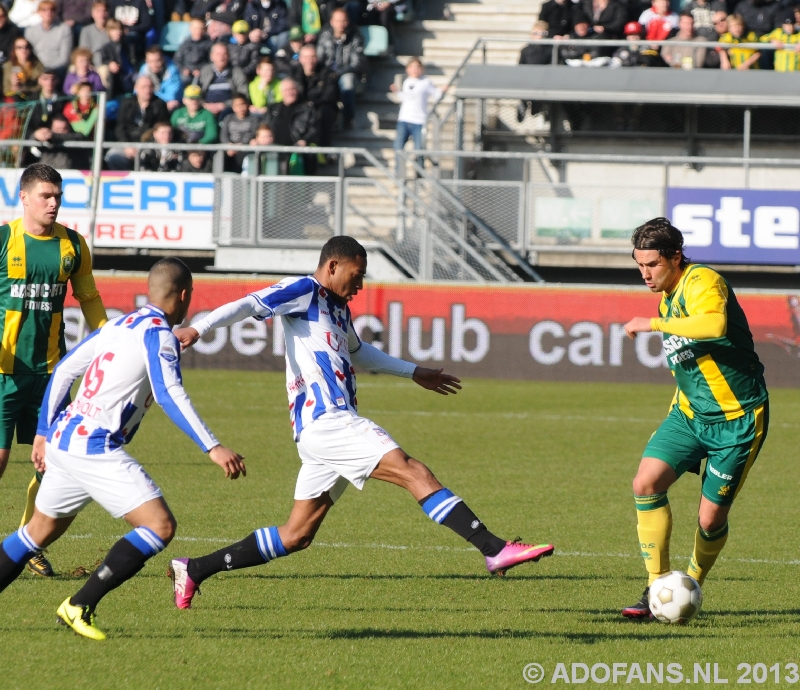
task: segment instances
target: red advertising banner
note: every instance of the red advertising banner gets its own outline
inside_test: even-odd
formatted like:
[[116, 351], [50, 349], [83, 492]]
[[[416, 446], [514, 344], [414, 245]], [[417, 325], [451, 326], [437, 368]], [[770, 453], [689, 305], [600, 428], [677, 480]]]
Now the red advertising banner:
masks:
[[[443, 366], [456, 375], [515, 379], [650, 382], [668, 383], [672, 380], [665, 361], [659, 333], [639, 335], [634, 342], [627, 338], [622, 327], [631, 317], [657, 315], [658, 297], [641, 288], [571, 287], [500, 287], [404, 284], [368, 284], [350, 305], [360, 337], [394, 355], [429, 366]], [[759, 354], [766, 367], [768, 383], [773, 386], [800, 386], [800, 295], [739, 292], [739, 299], [748, 317]], [[250, 320], [210, 333], [182, 357], [184, 367], [283, 370], [284, 344], [280, 324]], [[271, 284], [269, 279], [197, 276], [189, 321], [195, 320], [216, 307]], [[97, 276], [97, 284], [110, 315], [126, 313], [147, 301], [145, 276]], [[78, 336], [79, 309], [70, 297], [65, 317], [68, 342], [73, 344]]]

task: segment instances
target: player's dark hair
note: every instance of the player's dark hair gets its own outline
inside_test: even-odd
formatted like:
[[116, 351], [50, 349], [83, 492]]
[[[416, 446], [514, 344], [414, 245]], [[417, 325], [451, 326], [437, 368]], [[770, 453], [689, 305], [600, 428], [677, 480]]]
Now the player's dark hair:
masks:
[[[634, 230], [631, 240], [635, 250], [657, 250], [659, 255], [669, 260], [680, 254], [680, 267], [684, 268], [691, 260], [684, 254], [684, 239], [682, 234], [667, 218], [659, 217], [648, 221]], [[635, 258], [633, 251], [631, 255]]]
[[322, 248], [318, 266], [322, 266], [331, 259], [338, 259], [350, 261], [354, 261], [358, 257], [367, 258], [367, 253], [365, 249], [358, 241], [351, 237], [347, 236], [335, 236], [328, 240]]
[[151, 268], [148, 277], [148, 287], [151, 288], [153, 284], [159, 281], [169, 282], [173, 287], [179, 291], [189, 288], [192, 283], [192, 274], [189, 268], [181, 259], [174, 257], [166, 257], [156, 262]]
[[46, 164], [40, 163], [36, 163], [27, 167], [20, 177], [20, 190], [29, 191], [39, 182], [47, 182], [62, 186], [62, 177], [54, 168]]

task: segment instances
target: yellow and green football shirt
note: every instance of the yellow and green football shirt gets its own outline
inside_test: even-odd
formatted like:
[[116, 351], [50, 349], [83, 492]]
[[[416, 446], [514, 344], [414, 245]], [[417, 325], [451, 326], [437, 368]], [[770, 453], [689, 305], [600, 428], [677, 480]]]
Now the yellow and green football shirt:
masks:
[[800, 34], [796, 33], [790, 34], [786, 33], [782, 28], [777, 28], [768, 34], [761, 36], [760, 41], [765, 42], [778, 41], [784, 44], [787, 48], [774, 51], [774, 70], [782, 72], [796, 71], [800, 70], [800, 53], [796, 52], [796, 44], [800, 43]]
[[2, 334], [0, 349], [0, 374], [49, 374], [66, 352], [64, 333], [63, 312], [67, 282], [71, 282], [73, 294], [80, 304], [92, 331], [106, 322], [106, 313], [94, 282], [89, 249], [82, 235], [56, 223], [52, 235], [36, 236], [25, 232], [21, 218], [0, 227], [0, 326]]
[[746, 317], [733, 291], [723, 277], [714, 270], [699, 264], [690, 264], [684, 269], [677, 287], [669, 294], [663, 293], [659, 308], [660, 318], [651, 319], [652, 330], [664, 332], [663, 344], [668, 363], [678, 384], [673, 403], [690, 418], [706, 423], [736, 419], [766, 402], [768, 395], [763, 373], [764, 369], [755, 351], [753, 340]]
[[[748, 48], [731, 48], [727, 50], [730, 63], [733, 68], [737, 68], [758, 51]], [[738, 38], [734, 37], [729, 31], [718, 38], [718, 42], [723, 43], [737, 44], [744, 43], [758, 43], [759, 40], [755, 33], [751, 31], [745, 36]], [[748, 69], [759, 69], [759, 63], [757, 59]]]

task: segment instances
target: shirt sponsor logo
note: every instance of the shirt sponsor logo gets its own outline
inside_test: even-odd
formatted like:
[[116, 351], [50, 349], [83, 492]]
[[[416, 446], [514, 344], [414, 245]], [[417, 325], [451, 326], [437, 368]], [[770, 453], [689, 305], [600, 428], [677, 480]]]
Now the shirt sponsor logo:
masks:
[[178, 359], [178, 355], [176, 351], [173, 347], [167, 345], [163, 345], [159, 352], [159, 356], [166, 361], [170, 363], [175, 363]]
[[327, 331], [325, 335], [328, 344], [330, 348], [337, 352], [347, 347], [347, 339], [339, 334], [332, 333]]
[[694, 359], [695, 357], [694, 353], [690, 350], [685, 350], [681, 352], [670, 357], [670, 361], [672, 365], [678, 364], [687, 360]]
[[663, 347], [667, 355], [673, 354], [686, 346], [696, 341], [693, 339], [682, 336], [673, 335], [668, 338], [663, 340]]
[[64, 295], [65, 291], [66, 283], [44, 284], [34, 283], [29, 284], [21, 283], [10, 285], [10, 296], [13, 298], [36, 298], [47, 299]]

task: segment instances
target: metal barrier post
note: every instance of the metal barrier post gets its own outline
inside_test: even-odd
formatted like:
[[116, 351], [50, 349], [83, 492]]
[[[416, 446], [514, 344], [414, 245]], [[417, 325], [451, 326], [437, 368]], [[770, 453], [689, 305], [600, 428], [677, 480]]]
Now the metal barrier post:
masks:
[[[456, 101], [456, 112], [455, 135], [454, 147], [456, 151], [463, 151], [464, 121], [464, 99], [458, 98]], [[454, 179], [461, 179], [462, 175], [462, 160], [459, 156], [455, 161], [454, 170]]]
[[744, 128], [743, 151], [745, 180], [744, 183], [745, 189], [749, 189], [749, 174], [750, 168], [748, 160], [750, 156], [751, 120], [751, 108], [746, 108], [744, 112]]
[[344, 199], [345, 181], [344, 183], [345, 173], [343, 155], [338, 155], [337, 180], [335, 186], [334, 211], [334, 235], [343, 235], [345, 226], [344, 209], [345, 208]]
[[527, 159], [522, 161], [522, 181], [520, 210], [519, 235], [518, 240], [521, 254], [527, 257], [527, 248], [529, 241], [529, 235], [528, 231], [529, 225], [529, 213], [530, 209], [529, 190], [531, 176], [530, 173], [530, 166], [533, 161]]
[[96, 219], [97, 221], [97, 209], [99, 198], [103, 157], [103, 147], [105, 131], [107, 94], [104, 92], [100, 92], [98, 102], [99, 116], [95, 128], [95, 134], [92, 164], [92, 186], [90, 200], [89, 236], [93, 247], [94, 246]]
[[[260, 191], [262, 184], [258, 179], [258, 169], [255, 170], [256, 174], [250, 178], [249, 183], [245, 187], [249, 192], [249, 216], [248, 229], [250, 241], [257, 245], [259, 238], [259, 219], [261, 218]], [[247, 179], [240, 178], [231, 180], [235, 185], [240, 180], [247, 183]]]

